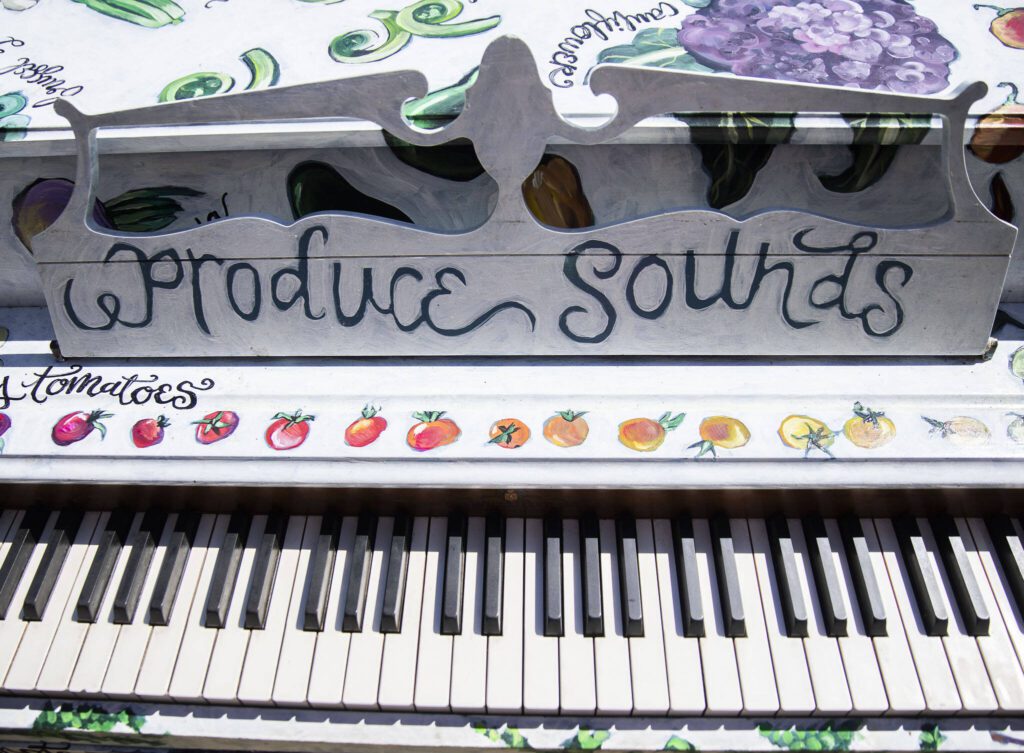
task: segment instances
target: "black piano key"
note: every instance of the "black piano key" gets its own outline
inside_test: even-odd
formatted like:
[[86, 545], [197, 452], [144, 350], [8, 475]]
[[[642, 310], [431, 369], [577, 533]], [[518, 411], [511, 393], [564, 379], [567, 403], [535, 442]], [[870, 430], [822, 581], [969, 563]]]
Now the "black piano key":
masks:
[[629, 637], [640, 637], [644, 635], [644, 630], [638, 559], [636, 527], [635, 520], [631, 518], [619, 518], [616, 523], [618, 554], [620, 595], [624, 636]]
[[5, 618], [18, 585], [24, 573], [34, 548], [39, 541], [50, 515], [50, 510], [34, 509], [26, 511], [10, 539], [11, 543], [2, 566], [0, 566], [0, 620]]
[[360, 632], [362, 627], [370, 573], [372, 554], [376, 535], [377, 521], [376, 517], [361, 514], [358, 522], [352, 550], [349, 555], [348, 567], [347, 588], [344, 598], [342, 628], [346, 632]]
[[778, 514], [767, 519], [767, 529], [778, 590], [779, 601], [787, 636], [792, 637], [808, 637], [808, 627], [806, 605], [803, 598], [791, 533], [786, 519]]
[[383, 633], [396, 633], [401, 631], [407, 572], [412, 532], [412, 519], [405, 515], [397, 515], [394, 520], [391, 543], [388, 556], [384, 596], [379, 630]]
[[41, 620], [72, 543], [83, 520], [83, 513], [79, 510], [66, 510], [60, 513], [48, 539], [44, 553], [26, 595], [22, 610], [22, 618], [26, 621], [37, 621]]
[[831, 544], [823, 519], [819, 516], [811, 516], [804, 519], [803, 526], [821, 614], [826, 634], [831, 637], [842, 637], [847, 635], [847, 613], [836, 568]]
[[583, 518], [580, 527], [580, 542], [582, 577], [583, 632], [586, 637], [597, 637], [605, 635], [604, 624], [602, 594], [601, 561], [599, 526], [597, 518], [591, 515]]
[[484, 589], [482, 631], [484, 635], [502, 635], [502, 628], [504, 589], [504, 556], [505, 522], [503, 517], [493, 514], [487, 518], [485, 536]]
[[562, 528], [560, 520], [548, 518], [544, 522], [544, 635], [548, 637], [564, 637], [562, 573]]
[[729, 519], [720, 515], [710, 519], [710, 530], [716, 570], [722, 621], [725, 635], [729, 637], [746, 637], [745, 620], [735, 560], [735, 553]]
[[143, 586], [161, 533], [166, 520], [166, 514], [156, 511], [150, 511], [145, 514], [138, 530], [132, 540], [132, 547], [114, 600], [112, 621], [116, 624], [131, 624], [134, 619]]
[[194, 544], [200, 520], [200, 514], [196, 512], [183, 512], [179, 514], [155, 583], [148, 610], [149, 624], [156, 626], [166, 626], [169, 622], [189, 555]]
[[969, 561], [963, 540], [953, 518], [945, 515], [940, 515], [931, 519], [930, 523], [947, 577], [952, 588], [953, 594], [966, 631], [970, 635], [976, 637], [988, 634], [990, 617], [983, 597]]
[[465, 564], [466, 531], [467, 523], [465, 516], [460, 514], [454, 514], [448, 517], [442, 601], [442, 612], [441, 633], [447, 635], [462, 634], [462, 613]]
[[303, 616], [303, 630], [318, 632], [324, 630], [326, 618], [326, 607], [336, 558], [342, 522], [341, 516], [330, 515], [322, 518], [320, 532], [309, 564], [307, 585]]
[[948, 615], [941, 597], [937, 575], [931, 566], [929, 555], [915, 518], [901, 516], [894, 519], [893, 523], [907, 573], [910, 579], [917, 607], [927, 636], [946, 636], [948, 629]]
[[280, 553], [288, 522], [287, 516], [280, 514], [270, 514], [268, 518], [264, 531], [257, 548], [245, 602], [243, 624], [246, 629], [259, 630], [264, 629], [280, 557]]
[[871, 562], [870, 553], [860, 520], [852, 516], [845, 516], [839, 519], [840, 533], [865, 633], [871, 637], [881, 637], [886, 635], [886, 614], [874, 569]]
[[96, 553], [93, 559], [77, 601], [74, 619], [79, 622], [88, 623], [96, 622], [101, 604], [107, 590], [115, 565], [128, 536], [135, 513], [127, 510], [117, 510], [110, 514], [98, 544]]
[[673, 520], [673, 532], [677, 579], [676, 587], [681, 608], [683, 634], [687, 637], [705, 637], [705, 629], [697, 566], [696, 551], [692, 521], [691, 517], [681, 517]]
[[205, 606], [205, 627], [219, 629], [225, 627], [227, 614], [251, 523], [249, 516], [240, 513], [236, 513], [231, 516], [224, 540], [217, 554]]
[[1024, 615], [1024, 546], [1010, 517], [1003, 515], [997, 515], [987, 520], [986, 524], [1007, 585], [1016, 603], [1017, 609], [1020, 614]]

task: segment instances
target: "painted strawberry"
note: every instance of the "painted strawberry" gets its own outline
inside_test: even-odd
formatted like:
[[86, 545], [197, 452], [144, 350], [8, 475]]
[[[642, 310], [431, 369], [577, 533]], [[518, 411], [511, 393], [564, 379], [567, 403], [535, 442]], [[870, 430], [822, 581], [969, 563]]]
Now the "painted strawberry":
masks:
[[360, 418], [350, 424], [346, 429], [344, 435], [346, 444], [355, 447], [362, 447], [374, 442], [387, 427], [387, 421], [379, 415], [380, 407], [366, 405], [362, 410]]
[[238, 426], [239, 418], [235, 412], [219, 410], [208, 414], [201, 420], [192, 422], [196, 427], [196, 440], [201, 444], [207, 445], [226, 438], [232, 434]]
[[461, 430], [453, 420], [444, 418], [444, 411], [425, 411], [412, 414], [418, 423], [414, 424], [407, 433], [407, 444], [413, 449], [419, 451], [429, 450], [455, 442], [461, 434]]
[[161, 415], [156, 418], [148, 418], [140, 420], [133, 425], [131, 434], [133, 443], [139, 448], [147, 448], [153, 446], [162, 442], [165, 434], [164, 429], [170, 425], [170, 421], [165, 416]]
[[5, 443], [2, 437], [11, 427], [11, 420], [9, 416], [3, 413], [0, 413], [0, 453], [2, 453], [5, 445]]
[[100, 433], [101, 439], [105, 438], [106, 428], [101, 421], [114, 415], [100, 410], [96, 410], [91, 412], [79, 411], [69, 413], [61, 417], [55, 424], [52, 430], [52, 439], [57, 446], [67, 446], [82, 440], [96, 430]]
[[274, 416], [273, 421], [265, 432], [265, 439], [268, 446], [275, 450], [289, 450], [297, 447], [304, 443], [310, 431], [310, 422], [315, 421], [315, 416], [303, 414], [301, 410], [297, 410], [294, 414], [279, 413]]

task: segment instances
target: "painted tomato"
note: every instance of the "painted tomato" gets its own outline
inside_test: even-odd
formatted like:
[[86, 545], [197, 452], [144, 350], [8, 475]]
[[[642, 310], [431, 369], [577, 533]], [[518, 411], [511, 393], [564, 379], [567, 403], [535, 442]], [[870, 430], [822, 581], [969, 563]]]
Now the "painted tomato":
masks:
[[734, 449], [745, 446], [749, 442], [750, 432], [744, 423], [738, 419], [724, 416], [714, 416], [704, 418], [699, 427], [700, 441], [690, 445], [688, 449], [699, 448], [696, 459], [710, 453], [713, 457], [717, 457], [716, 448], [729, 449]]
[[52, 430], [52, 441], [59, 446], [67, 446], [82, 440], [95, 430], [100, 433], [101, 439], [105, 437], [106, 427], [100, 422], [104, 419], [112, 417], [114, 415], [100, 410], [90, 412], [80, 411], [69, 413], [61, 417], [55, 424]]
[[362, 447], [374, 442], [387, 427], [387, 421], [378, 414], [381, 408], [368, 405], [363, 407], [361, 417], [349, 425], [345, 430], [344, 437], [346, 444], [355, 447]]
[[662, 445], [665, 440], [667, 432], [678, 428], [685, 418], [686, 413], [680, 413], [673, 417], [670, 412], [665, 412], [657, 421], [643, 417], [629, 419], [619, 424], [618, 441], [628, 448], [636, 451], [645, 452], [653, 451]]
[[425, 411], [412, 414], [417, 421], [409, 430], [407, 434], [407, 444], [413, 449], [419, 451], [425, 451], [453, 443], [460, 437], [461, 431], [454, 421], [443, 417], [445, 412], [441, 411]]
[[795, 414], [786, 417], [781, 423], [778, 430], [778, 434], [783, 444], [790, 448], [804, 450], [805, 458], [812, 450], [817, 449], [830, 457], [834, 457], [828, 448], [834, 444], [836, 435], [825, 423], [819, 420], [805, 415]]
[[1007, 427], [1007, 436], [1016, 443], [1024, 445], [1024, 414], [1011, 412], [1006, 415], [1014, 417]]
[[515, 449], [520, 447], [528, 441], [531, 434], [530, 430], [524, 422], [515, 418], [503, 418], [493, 423], [489, 432], [490, 439], [489, 443], [508, 449]]
[[149, 418], [140, 420], [133, 425], [131, 434], [133, 443], [139, 448], [147, 448], [156, 445], [163, 441], [166, 427], [170, 426], [170, 422], [165, 416], [161, 415], [156, 418]]
[[847, 439], [856, 446], [866, 449], [875, 449], [889, 443], [896, 436], [896, 428], [894, 422], [885, 416], [884, 412], [874, 411], [869, 408], [865, 408], [860, 402], [856, 402], [853, 407], [854, 416], [845, 422], [843, 432]]
[[959, 447], [974, 447], [986, 444], [990, 438], [990, 431], [984, 423], [972, 417], [958, 416], [946, 421], [939, 421], [922, 415], [922, 419], [932, 427], [929, 433], [937, 433], [944, 439]]
[[208, 445], [226, 438], [234, 432], [239, 422], [239, 417], [235, 412], [219, 410], [208, 414], [198, 421], [193, 422], [196, 427], [196, 440], [201, 444]]
[[293, 414], [277, 413], [265, 433], [265, 439], [268, 446], [273, 449], [281, 451], [293, 449], [304, 443], [310, 431], [310, 423], [316, 418], [311, 415], [304, 415], [300, 409]]
[[560, 447], [572, 447], [580, 445], [586, 440], [589, 433], [589, 425], [582, 417], [587, 411], [578, 412], [570, 410], [558, 412], [545, 421], [543, 428], [543, 435], [550, 442]]

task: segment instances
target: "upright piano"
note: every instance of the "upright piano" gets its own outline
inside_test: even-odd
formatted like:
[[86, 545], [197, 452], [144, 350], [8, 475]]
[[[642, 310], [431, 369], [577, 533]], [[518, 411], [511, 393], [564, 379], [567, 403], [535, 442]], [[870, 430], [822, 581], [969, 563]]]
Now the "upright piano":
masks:
[[396, 9], [305, 0], [91, 0], [61, 5], [5, 0], [0, 20], [0, 209], [12, 218], [0, 224], [0, 749], [467, 750], [977, 750], [1024, 746], [1024, 288], [1013, 221], [1024, 190], [1024, 117], [1017, 102], [1021, 9], [882, 0], [662, 2], [654, 7], [424, 0]]

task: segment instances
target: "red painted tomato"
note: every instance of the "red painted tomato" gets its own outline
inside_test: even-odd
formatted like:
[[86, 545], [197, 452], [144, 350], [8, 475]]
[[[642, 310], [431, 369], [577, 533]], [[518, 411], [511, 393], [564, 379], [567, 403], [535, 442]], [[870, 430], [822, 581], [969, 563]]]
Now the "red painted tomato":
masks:
[[279, 413], [275, 415], [273, 421], [265, 432], [265, 439], [268, 446], [275, 450], [289, 450], [299, 446], [306, 440], [310, 430], [310, 423], [316, 418], [311, 415], [304, 415], [300, 409], [293, 414]]
[[207, 414], [203, 419], [193, 422], [196, 426], [196, 440], [201, 444], [207, 445], [226, 438], [232, 434], [238, 426], [239, 418], [237, 414], [231, 411], [218, 410]]
[[353, 422], [346, 428], [344, 436], [346, 444], [355, 447], [362, 447], [374, 442], [387, 427], [387, 421], [377, 414], [381, 408], [368, 405], [362, 411], [362, 417]]
[[170, 425], [169, 421], [166, 417], [161, 415], [156, 418], [151, 418], [143, 419], [135, 423], [132, 429], [132, 440], [136, 447], [141, 448], [147, 448], [160, 443], [164, 438], [164, 429]]
[[52, 440], [59, 446], [66, 446], [82, 440], [95, 430], [99, 431], [101, 438], [105, 438], [106, 428], [101, 422], [102, 419], [110, 418], [114, 415], [100, 410], [90, 412], [78, 411], [64, 415], [57, 421], [52, 430]]

